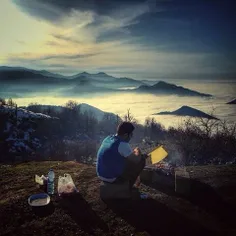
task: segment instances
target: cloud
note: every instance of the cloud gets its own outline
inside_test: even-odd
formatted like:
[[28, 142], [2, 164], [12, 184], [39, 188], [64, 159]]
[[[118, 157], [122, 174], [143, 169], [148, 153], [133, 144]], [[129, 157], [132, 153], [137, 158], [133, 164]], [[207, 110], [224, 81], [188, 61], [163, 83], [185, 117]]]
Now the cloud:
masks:
[[8, 57], [8, 61], [11, 62], [32, 62], [45, 61], [55, 59], [63, 59], [74, 60], [86, 58], [92, 57], [99, 54], [99, 53], [81, 54], [56, 54], [42, 55], [44, 56], [38, 55], [34, 55], [29, 53], [25, 53], [21, 55], [12, 55]]
[[[27, 49], [32, 53], [6, 55], [8, 63], [22, 63], [26, 65], [34, 65], [40, 68], [46, 67], [66, 72], [75, 71], [78, 67], [88, 71], [97, 70], [104, 70], [124, 75], [138, 74], [143, 77], [147, 74], [161, 76], [178, 76], [201, 73], [206, 74], [222, 71], [228, 68], [232, 71], [233, 66], [223, 59], [228, 56], [227, 52], [231, 50], [235, 37], [229, 37], [229, 32], [232, 33], [232, 23], [224, 25], [220, 18], [225, 18], [226, 8], [216, 8], [220, 5], [211, 1], [195, 0], [190, 1], [185, 0], [60, 0], [12, 0], [22, 11], [33, 17], [50, 26], [43, 37], [30, 42], [33, 46], [29, 48], [24, 47], [20, 52]], [[60, 67], [55, 65], [66, 65], [67, 67]]]
[[45, 45], [50, 46], [61, 46], [61, 44], [57, 42], [53, 41], [49, 41], [51, 40], [47, 41], [46, 40]]
[[92, 53], [90, 54], [73, 54], [69, 55], [71, 54], [63, 55], [48, 55], [37, 58], [34, 60], [43, 60], [58, 59], [70, 59], [68, 60], [78, 59], [91, 57], [99, 54], [97, 53]]
[[68, 65], [62, 64], [58, 64], [54, 63], [56, 64], [44, 64], [44, 67], [53, 68], [68, 68]]
[[22, 45], [26, 45], [26, 42], [21, 40], [17, 40], [17, 44], [18, 43]]
[[11, 0], [24, 11], [35, 17], [48, 20], [54, 22], [55, 22], [69, 14], [74, 10], [85, 11], [90, 11], [95, 13], [99, 15], [113, 15], [115, 10], [120, 9], [124, 10], [126, 7], [135, 6], [142, 4], [146, 4], [147, 6], [147, 1], [143, 0], [86, 0]]
[[69, 36], [57, 34], [52, 34], [52, 35], [55, 39], [62, 40], [68, 42], [77, 44], [81, 44], [83, 42], [79, 40], [78, 40], [75, 38]]

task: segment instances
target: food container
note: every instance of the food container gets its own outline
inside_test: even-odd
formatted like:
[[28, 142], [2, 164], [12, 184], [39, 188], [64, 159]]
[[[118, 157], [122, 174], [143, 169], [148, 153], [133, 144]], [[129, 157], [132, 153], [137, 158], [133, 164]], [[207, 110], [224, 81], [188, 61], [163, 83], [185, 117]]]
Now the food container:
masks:
[[70, 174], [64, 174], [64, 176], [59, 176], [58, 181], [58, 195], [61, 196], [68, 196], [72, 194], [77, 193], [79, 192], [76, 187], [72, 178]]
[[50, 196], [48, 194], [44, 193], [39, 193], [41, 194], [37, 194], [31, 195], [28, 199], [28, 204], [33, 207], [38, 206], [45, 206], [49, 204], [50, 202]]

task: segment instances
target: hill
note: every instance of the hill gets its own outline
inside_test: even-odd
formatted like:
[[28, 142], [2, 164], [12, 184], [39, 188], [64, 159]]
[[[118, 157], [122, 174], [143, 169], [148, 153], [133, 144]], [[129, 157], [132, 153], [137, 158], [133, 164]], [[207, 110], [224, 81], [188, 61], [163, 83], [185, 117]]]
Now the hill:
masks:
[[[235, 222], [235, 208], [236, 192], [234, 187], [236, 183], [236, 166], [204, 166], [188, 167], [187, 171], [190, 173], [198, 185], [193, 185], [192, 190], [199, 190], [194, 192], [194, 198], [188, 198], [174, 194], [173, 190], [168, 192], [167, 189], [159, 189], [156, 185], [149, 186], [142, 183], [141, 190], [151, 195], [153, 199], [134, 202], [131, 205], [124, 202], [118, 202], [114, 205], [107, 205], [99, 199], [99, 189], [100, 181], [96, 176], [95, 167], [74, 162], [29, 162], [10, 166], [8, 165], [0, 166], [1, 174], [0, 205], [0, 227], [1, 235], [81, 235], [135, 235], [139, 236], [160, 235], [235, 235], [236, 231]], [[58, 176], [67, 173], [71, 174], [76, 186], [80, 190], [79, 194], [66, 198], [60, 198], [55, 195], [51, 199], [51, 203], [48, 208], [34, 210], [28, 205], [27, 200], [30, 195], [37, 193], [44, 192], [34, 183], [34, 175], [46, 174], [51, 166], [54, 170], [56, 175], [56, 188], [57, 184]]]
[[182, 107], [172, 112], [164, 111], [166, 112], [161, 112], [153, 114], [151, 115], [174, 115], [183, 116], [198, 117], [210, 119], [214, 119], [218, 120], [218, 118], [214, 117], [203, 112], [197, 109], [187, 106], [182, 106]]
[[228, 104], [236, 104], [236, 99], [233, 99], [233, 100], [227, 103]]
[[38, 160], [37, 157], [43, 158], [49, 155], [52, 159], [55, 152], [58, 158], [59, 151], [61, 160], [76, 160], [80, 153], [81, 156], [90, 155], [95, 152], [96, 145], [108, 133], [113, 132], [115, 124], [121, 120], [120, 117], [112, 113], [103, 111], [88, 104], [83, 103], [77, 105], [72, 109], [68, 107], [48, 105], [41, 105], [33, 104], [27, 107], [18, 108], [6, 105], [0, 105], [0, 154], [0, 161], [27, 160]]
[[[2, 162], [2, 158], [8, 155], [8, 158], [10, 161], [12, 156], [23, 155], [29, 155], [34, 153], [34, 151], [42, 146], [41, 140], [36, 136], [33, 135], [40, 124], [46, 124], [52, 125], [52, 123], [58, 123], [58, 118], [47, 115], [40, 113], [35, 113], [31, 111], [21, 108], [17, 108], [5, 105], [0, 105], [0, 116], [1, 122], [0, 129], [1, 143], [0, 141], [1, 155], [0, 159]], [[39, 128], [42, 129], [42, 127]]]
[[63, 82], [63, 79], [56, 76], [54, 78], [53, 74], [45, 73], [45, 71], [44, 71], [41, 73], [38, 71], [26, 69], [17, 68], [13, 68], [3, 69], [1, 66], [0, 68], [0, 79], [1, 83], [14, 84], [20, 83], [18, 82], [20, 81], [21, 83], [30, 84], [40, 84], [44, 83], [49, 84], [54, 83]]
[[[109, 116], [110, 119], [115, 121], [116, 120], [117, 120], [117, 115], [113, 113], [108, 112], [98, 109], [98, 108], [85, 103], [81, 103], [77, 105], [79, 106], [80, 112], [84, 114], [86, 112], [95, 116], [98, 121], [101, 121], [104, 117], [105, 116]], [[31, 105], [27, 107], [23, 107], [29, 110], [34, 109], [39, 109], [42, 113], [46, 113], [48, 109], [54, 110], [58, 112], [62, 111], [65, 107], [64, 106], [48, 105], [44, 105], [34, 104], [36, 105]], [[119, 116], [118, 118], [121, 119]]]
[[40, 113], [35, 113], [22, 108], [17, 108], [6, 105], [1, 105], [0, 108], [0, 113], [4, 113], [9, 114], [15, 116], [16, 116], [17, 120], [19, 121], [23, 119], [32, 119], [30, 118], [37, 119], [58, 119], [55, 117], [51, 117], [47, 115]]
[[163, 81], [159, 81], [159, 82], [151, 86], [146, 85], [142, 85], [138, 88], [133, 90], [140, 93], [144, 93], [161, 94], [177, 95], [184, 96], [197, 96], [210, 97], [213, 95], [202, 93], [188, 89], [181, 86], [178, 86], [174, 84], [167, 83]]

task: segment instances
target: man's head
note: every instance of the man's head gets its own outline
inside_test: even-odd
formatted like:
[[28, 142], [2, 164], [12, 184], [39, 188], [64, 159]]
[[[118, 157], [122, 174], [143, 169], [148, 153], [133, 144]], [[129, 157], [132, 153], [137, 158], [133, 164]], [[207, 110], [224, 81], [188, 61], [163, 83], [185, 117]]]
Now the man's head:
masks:
[[131, 122], [122, 122], [122, 123], [118, 125], [117, 130], [117, 134], [126, 141], [129, 142], [131, 139], [133, 135], [133, 132], [135, 128]]

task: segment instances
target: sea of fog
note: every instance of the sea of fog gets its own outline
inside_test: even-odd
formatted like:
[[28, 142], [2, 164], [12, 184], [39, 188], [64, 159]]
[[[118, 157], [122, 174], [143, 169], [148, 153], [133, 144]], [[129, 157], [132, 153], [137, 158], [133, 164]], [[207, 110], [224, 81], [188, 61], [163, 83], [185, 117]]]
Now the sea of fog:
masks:
[[183, 118], [178, 116], [164, 115], [152, 115], [153, 113], [157, 113], [163, 111], [173, 111], [185, 105], [195, 108], [207, 113], [210, 113], [214, 110], [213, 114], [218, 118], [227, 120], [231, 123], [236, 121], [236, 105], [227, 105], [226, 103], [230, 101], [236, 97], [236, 81], [204, 80], [165, 80], [165, 81], [197, 91], [214, 95], [213, 98], [191, 97], [169, 96], [144, 95], [130, 94], [109, 94], [78, 97], [59, 97], [52, 94], [45, 95], [41, 95], [33, 97], [18, 98], [14, 99], [17, 102], [18, 106], [25, 106], [32, 102], [35, 103], [53, 105], [64, 105], [69, 100], [74, 100], [80, 103], [86, 103], [107, 112], [111, 112], [117, 114], [122, 117], [127, 113], [127, 109], [130, 109], [131, 114], [141, 123], [143, 123], [146, 117], [155, 117], [157, 121], [163, 124], [167, 128], [170, 126], [176, 126], [182, 122]]

